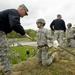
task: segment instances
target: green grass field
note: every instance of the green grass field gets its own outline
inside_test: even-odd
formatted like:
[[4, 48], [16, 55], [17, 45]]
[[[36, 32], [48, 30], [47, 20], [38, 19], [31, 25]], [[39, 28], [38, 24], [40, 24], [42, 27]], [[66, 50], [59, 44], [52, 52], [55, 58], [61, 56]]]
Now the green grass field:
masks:
[[15, 64], [17, 63], [17, 59], [18, 58], [14, 57], [13, 53], [15, 50], [15, 52], [20, 54], [20, 60], [23, 61], [27, 60], [28, 58], [27, 56], [26, 58], [26, 53], [27, 49], [28, 49], [30, 53], [29, 56], [30, 57], [32, 57], [34, 54], [33, 50], [35, 49], [37, 52], [37, 48], [33, 46], [15, 46], [17, 47], [13, 47], [9, 48], [11, 49], [10, 53], [11, 52], [12, 63]]

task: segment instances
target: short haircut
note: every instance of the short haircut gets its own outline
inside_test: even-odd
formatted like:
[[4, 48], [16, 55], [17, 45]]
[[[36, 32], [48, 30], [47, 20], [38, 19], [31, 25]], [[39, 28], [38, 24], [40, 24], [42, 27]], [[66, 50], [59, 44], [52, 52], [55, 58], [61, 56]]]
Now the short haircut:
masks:
[[61, 17], [60, 13], [59, 15], [58, 13], [57, 17]]

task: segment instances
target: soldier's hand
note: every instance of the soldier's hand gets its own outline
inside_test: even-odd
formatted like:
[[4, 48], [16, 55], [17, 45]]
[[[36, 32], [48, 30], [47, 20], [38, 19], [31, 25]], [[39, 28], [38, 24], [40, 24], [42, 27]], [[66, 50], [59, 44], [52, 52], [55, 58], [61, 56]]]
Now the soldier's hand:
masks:
[[27, 37], [31, 40], [34, 40], [30, 37]]
[[26, 37], [31, 40], [33, 39], [27, 34], [25, 34], [24, 37]]
[[33, 37], [32, 40], [32, 41], [36, 41]]
[[35, 41], [35, 39], [31, 37], [28, 38], [32, 41]]
[[58, 48], [59, 44], [57, 40], [56, 39], [53, 43], [53, 46], [56, 48]]

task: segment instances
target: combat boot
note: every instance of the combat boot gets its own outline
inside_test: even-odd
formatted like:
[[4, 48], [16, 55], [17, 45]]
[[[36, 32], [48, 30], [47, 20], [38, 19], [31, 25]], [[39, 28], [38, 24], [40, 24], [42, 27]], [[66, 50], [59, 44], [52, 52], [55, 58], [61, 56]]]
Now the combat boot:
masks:
[[7, 73], [2, 73], [2, 75], [10, 75], [12, 73], [10, 72], [5, 72]]
[[54, 60], [55, 61], [59, 61], [59, 57], [57, 52], [54, 52], [52, 55], [52, 56]]

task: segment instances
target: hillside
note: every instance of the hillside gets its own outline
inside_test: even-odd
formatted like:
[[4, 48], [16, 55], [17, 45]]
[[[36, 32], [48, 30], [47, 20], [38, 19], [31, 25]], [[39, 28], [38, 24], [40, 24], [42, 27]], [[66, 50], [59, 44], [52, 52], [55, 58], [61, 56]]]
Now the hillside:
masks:
[[[41, 64], [37, 63], [37, 62], [36, 58], [30, 58], [29, 60], [25, 62], [25, 61], [17, 65], [14, 65], [13, 71], [18, 71], [19, 72], [20, 71], [22, 75], [75, 75], [75, 60], [74, 62], [72, 61], [65, 60], [61, 60], [58, 62], [54, 62], [48, 67], [43, 67]], [[70, 60], [72, 60], [71, 58]]]
[[[59, 61], [58, 62], [54, 62], [48, 67], [44, 67], [39, 63], [37, 63], [37, 61], [36, 57], [30, 58], [26, 61], [24, 61], [20, 63], [13, 66], [13, 71], [16, 73], [20, 73], [18, 74], [11, 74], [14, 75], [75, 75], [75, 57], [74, 56], [70, 54], [65, 52], [65, 51], [64, 51], [60, 53], [59, 51], [59, 53], [61, 56]], [[70, 50], [73, 50], [75, 52], [74, 48], [72, 49]]]

